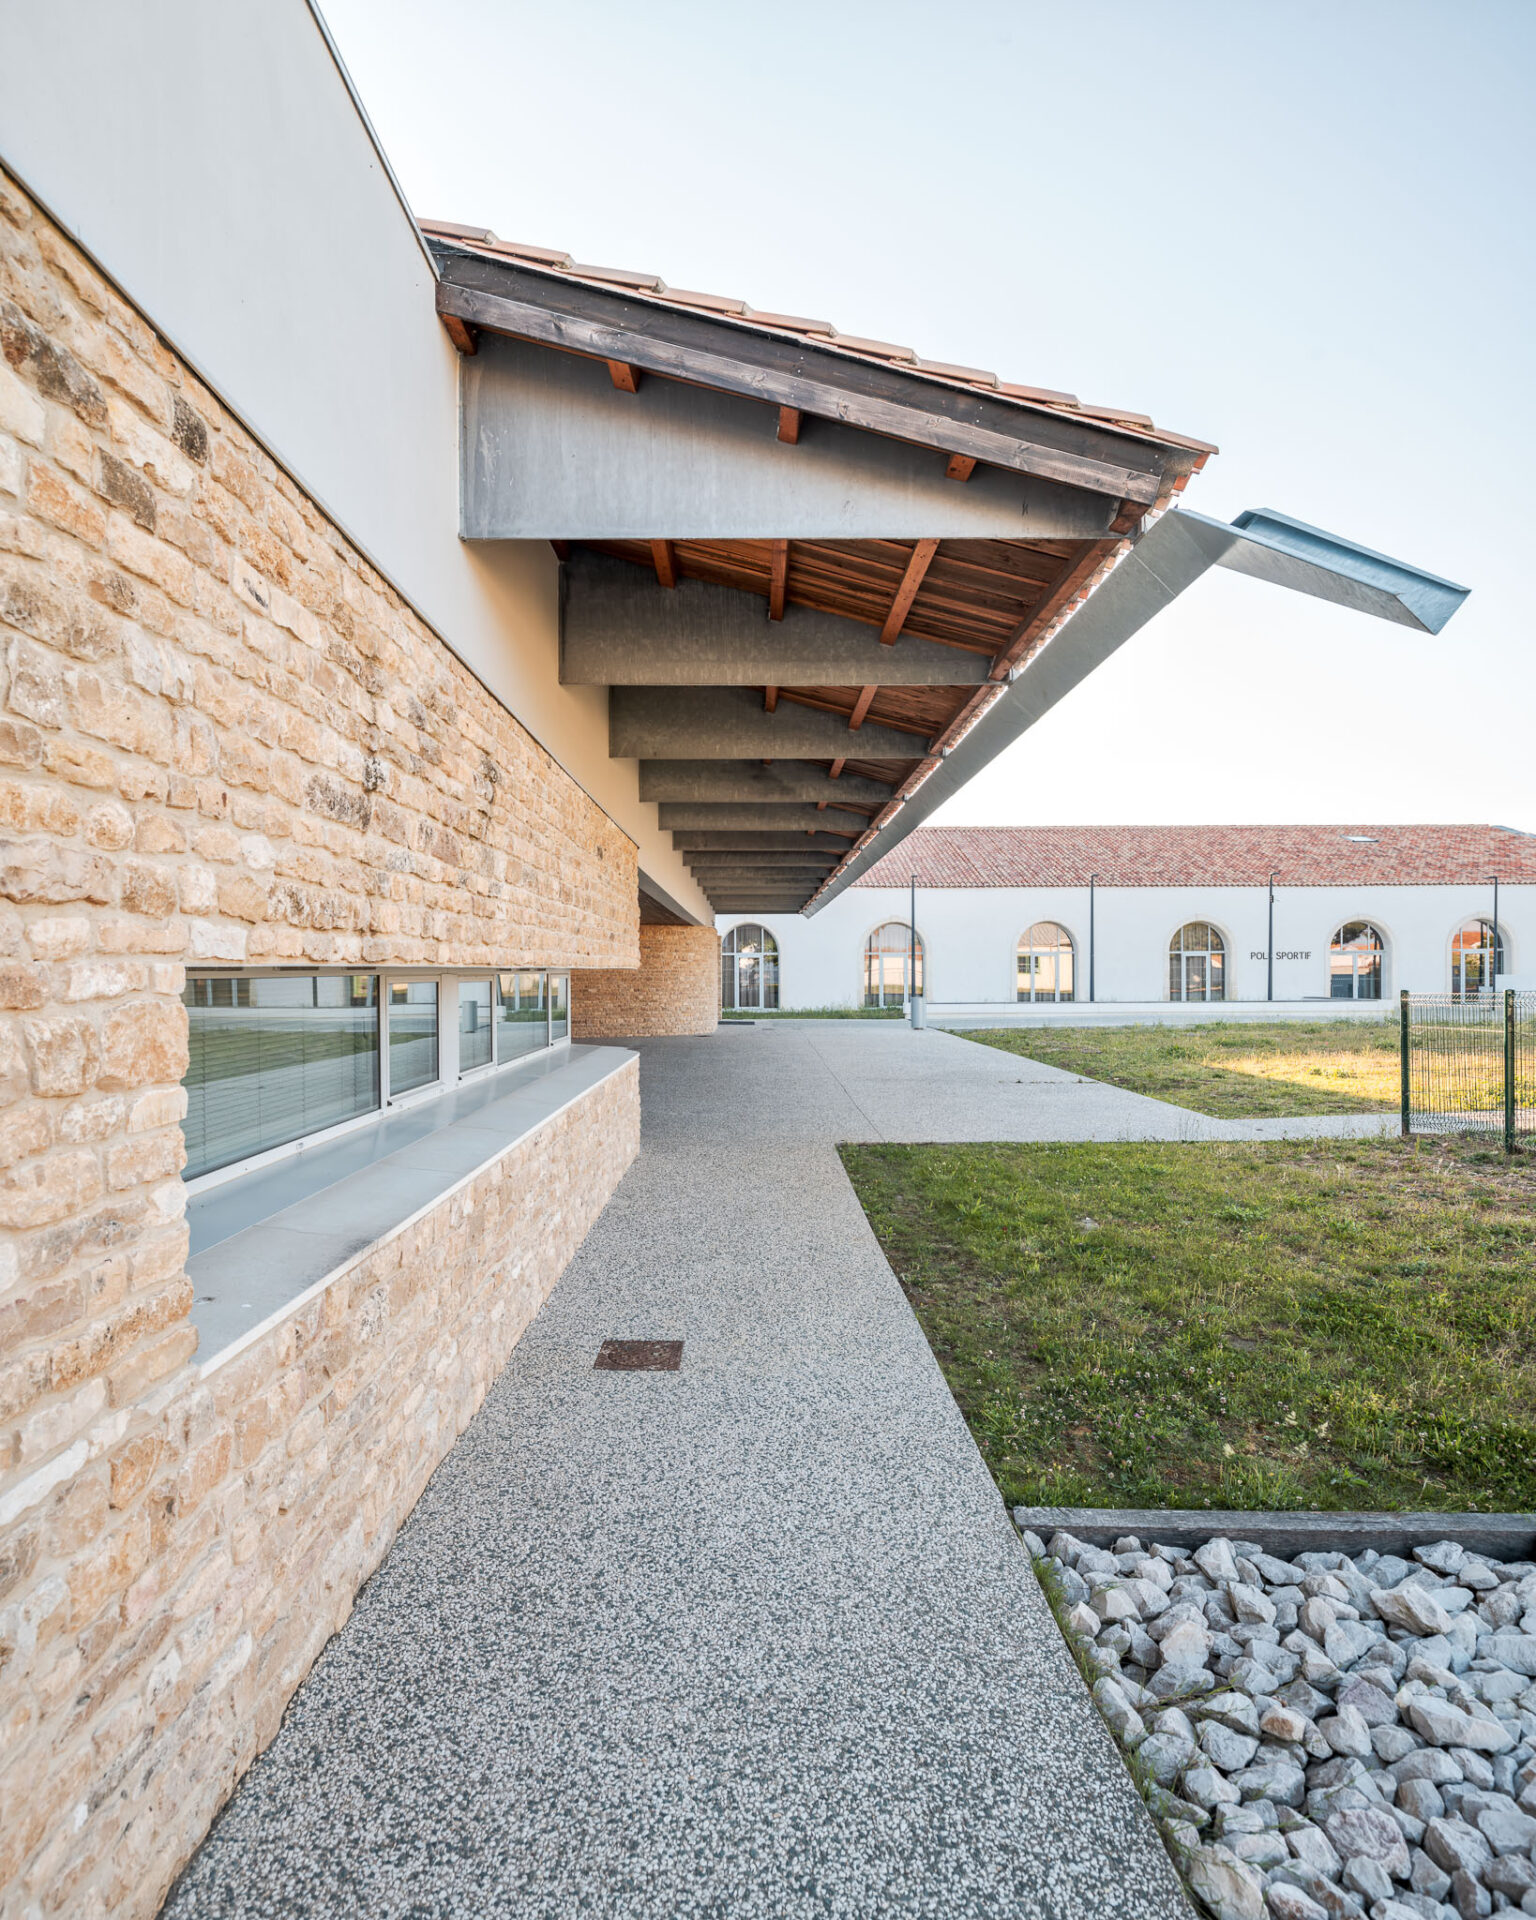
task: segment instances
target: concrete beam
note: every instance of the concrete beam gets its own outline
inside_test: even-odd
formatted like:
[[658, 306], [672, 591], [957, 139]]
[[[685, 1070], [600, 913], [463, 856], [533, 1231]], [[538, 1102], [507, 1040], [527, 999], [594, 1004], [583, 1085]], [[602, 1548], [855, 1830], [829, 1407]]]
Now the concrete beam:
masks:
[[[641, 380], [637, 393], [615, 394], [604, 356], [586, 358], [485, 332], [475, 356], [461, 363], [461, 526], [465, 538], [1103, 538], [1123, 498], [1151, 507], [1171, 465], [1190, 466], [1188, 452], [1169, 463], [1169, 450], [1063, 412], [1029, 412], [1002, 398], [923, 384], [925, 399], [953, 402], [971, 419], [950, 421], [901, 406], [877, 406], [855, 425], [844, 393], [792, 381], [808, 412], [797, 446], [777, 441], [777, 405], [745, 368], [750, 396], [671, 378]], [[983, 462], [963, 487], [946, 478], [947, 455], [957, 450]], [[1019, 429], [1079, 439], [1083, 453], [1030, 445]], [[488, 326], [496, 305], [471, 295], [457, 303], [469, 324]], [[889, 377], [890, 371], [844, 358], [837, 372]], [[804, 339], [772, 344], [800, 363], [811, 350]], [[997, 428], [978, 428], [976, 415], [992, 411]], [[963, 446], [909, 444], [928, 435]], [[716, 362], [717, 376], [732, 377], [728, 364]]]
[[609, 692], [610, 754], [616, 758], [780, 759], [785, 757], [830, 760], [851, 755], [910, 761], [925, 756], [928, 742], [924, 736], [867, 720], [856, 734], [840, 715], [783, 701], [773, 713], [765, 712], [761, 695], [746, 687], [647, 687], [613, 686]]
[[812, 851], [842, 854], [847, 851], [847, 841], [837, 836], [815, 833], [792, 834], [697, 830], [673, 832], [674, 849], [685, 852], [703, 852], [714, 851], [771, 853], [775, 852], [804, 853]]
[[866, 814], [828, 806], [824, 811], [809, 803], [767, 804], [735, 803], [703, 804], [668, 802], [658, 806], [658, 826], [664, 831], [693, 829], [736, 830], [827, 831], [859, 836], [868, 828], [871, 819]]
[[713, 875], [698, 875], [699, 884], [709, 897], [741, 888], [772, 891], [799, 888], [807, 896], [827, 878], [824, 872], [802, 873], [797, 871], [782, 875], [765, 876], [749, 870], [740, 872], [728, 871]]
[[686, 863], [694, 870], [704, 871], [710, 868], [751, 866], [755, 869], [782, 871], [791, 867], [830, 871], [845, 855], [831, 850], [790, 851], [749, 849], [705, 849], [683, 849]]
[[846, 773], [834, 781], [824, 765], [781, 760], [765, 767], [760, 760], [725, 761], [719, 760], [643, 760], [639, 769], [639, 799], [649, 802], [812, 802], [847, 803], [883, 807], [891, 799], [899, 778], [895, 767], [889, 784], [870, 778]]
[[803, 911], [810, 897], [808, 893], [791, 896], [730, 895], [711, 900], [710, 905], [715, 913], [735, 916], [752, 915], [762, 916], [796, 914]]
[[577, 547], [561, 571], [561, 682], [572, 685], [698, 686], [972, 686], [987, 681], [992, 656], [909, 636], [894, 646], [882, 645], [877, 626], [800, 606], [786, 605], [781, 621], [767, 618], [765, 596], [714, 583], [682, 578], [670, 591], [660, 586], [652, 570]]
[[804, 862], [788, 862], [782, 865], [760, 862], [748, 856], [727, 857], [717, 861], [701, 864], [690, 863], [690, 870], [702, 886], [712, 887], [729, 878], [749, 878], [756, 884], [791, 885], [823, 879], [833, 870], [830, 866], [819, 866]]

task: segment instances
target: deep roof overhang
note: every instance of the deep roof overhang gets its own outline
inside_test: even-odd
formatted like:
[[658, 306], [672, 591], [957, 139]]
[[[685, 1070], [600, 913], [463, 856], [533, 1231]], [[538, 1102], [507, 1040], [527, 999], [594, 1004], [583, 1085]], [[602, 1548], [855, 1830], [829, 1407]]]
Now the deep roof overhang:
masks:
[[[1275, 516], [1232, 528], [1169, 508], [1212, 448], [1141, 421], [1002, 390], [991, 376], [902, 362], [903, 350], [840, 340], [816, 323], [753, 316], [702, 296], [663, 296], [649, 278], [531, 262], [492, 242], [427, 229], [440, 267], [437, 307], [463, 359], [461, 449], [464, 538], [549, 538], [562, 560], [562, 680], [610, 688], [610, 752], [639, 762], [642, 799], [710, 807], [710, 828], [677, 825], [673, 840], [720, 911], [816, 909], [870, 866], [1211, 563], [1232, 566], [1395, 619], [1449, 614], [1423, 574]], [[762, 819], [765, 806], [837, 813], [836, 832]]]

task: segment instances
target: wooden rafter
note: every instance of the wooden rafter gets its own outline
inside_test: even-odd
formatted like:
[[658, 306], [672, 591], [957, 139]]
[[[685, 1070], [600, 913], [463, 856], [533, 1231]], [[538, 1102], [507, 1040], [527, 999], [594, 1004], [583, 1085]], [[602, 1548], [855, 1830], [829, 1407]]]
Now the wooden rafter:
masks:
[[845, 757], [832, 760], [829, 770], [829, 778], [836, 779], [840, 777], [846, 764]]
[[657, 580], [664, 589], [676, 588], [677, 580], [676, 562], [672, 544], [669, 540], [662, 539], [649, 542]]
[[770, 685], [764, 689], [764, 705], [765, 711], [772, 713], [776, 711], [779, 697], [779, 687]]
[[[862, 690], [852, 707], [796, 689], [779, 688], [780, 700], [835, 715], [851, 722], [861, 703], [867, 708], [867, 703], [863, 702], [863, 693], [868, 692], [872, 698], [877, 688]], [[907, 733], [926, 740], [932, 736], [933, 727], [896, 716], [882, 716], [880, 724], [900, 732]], [[860, 712], [859, 725], [865, 716]]]
[[443, 326], [454, 346], [461, 355], [474, 356], [478, 349], [478, 329], [454, 315], [441, 315]]
[[801, 426], [801, 411], [797, 408], [780, 405], [778, 413], [777, 439], [783, 443], [793, 445], [798, 443]]
[[849, 718], [850, 730], [857, 730], [861, 727], [878, 690], [876, 685], [866, 685], [861, 688], [858, 699]]
[[777, 539], [772, 542], [769, 589], [768, 612], [769, 619], [773, 621], [783, 621], [786, 592], [789, 543], [787, 539]]
[[640, 369], [624, 361], [609, 359], [606, 363], [614, 389], [631, 394], [637, 393], [640, 377]]
[[1099, 567], [1113, 555], [1122, 543], [1114, 538], [1093, 543], [1074, 565], [1068, 567], [1051, 590], [995, 657], [990, 678], [995, 681], [1005, 679], [1009, 670], [1027, 657], [1037, 639], [1093, 577]]
[[946, 477], [958, 481], [966, 481], [970, 479], [977, 463], [974, 458], [959, 454], [952, 454], [946, 464]]
[[899, 587], [880, 631], [880, 641], [886, 645], [894, 644], [900, 633], [925, 575], [939, 547], [938, 539], [922, 539], [914, 544]]

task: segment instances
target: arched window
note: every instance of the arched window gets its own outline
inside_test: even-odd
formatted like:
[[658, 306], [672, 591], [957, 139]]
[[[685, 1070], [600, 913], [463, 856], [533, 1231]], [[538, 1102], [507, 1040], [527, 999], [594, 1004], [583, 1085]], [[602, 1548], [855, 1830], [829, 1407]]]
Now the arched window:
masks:
[[1072, 1001], [1074, 997], [1074, 949], [1071, 937], [1063, 927], [1053, 922], [1040, 922], [1031, 926], [1020, 940], [1017, 952], [1017, 998], [1020, 1002], [1041, 1001]]
[[914, 937], [906, 922], [886, 922], [871, 934], [866, 942], [864, 964], [864, 1004], [869, 1007], [903, 1006], [913, 992], [924, 994], [924, 950], [921, 936]]
[[1478, 918], [1465, 922], [1452, 939], [1451, 968], [1451, 991], [1456, 998], [1474, 998], [1494, 990], [1497, 973], [1508, 971], [1501, 927], [1496, 938], [1494, 925], [1490, 920]]
[[1217, 929], [1207, 922], [1186, 923], [1173, 937], [1169, 951], [1169, 992], [1171, 1001], [1218, 1001], [1224, 999], [1224, 943]]
[[1337, 929], [1330, 944], [1330, 997], [1352, 999], [1380, 999], [1382, 995], [1384, 950], [1385, 943], [1379, 931], [1368, 922], [1347, 922]]
[[776, 940], [763, 926], [744, 922], [730, 929], [724, 937], [721, 949], [721, 986], [722, 1008], [729, 1010], [776, 1010], [779, 1005], [779, 960]]

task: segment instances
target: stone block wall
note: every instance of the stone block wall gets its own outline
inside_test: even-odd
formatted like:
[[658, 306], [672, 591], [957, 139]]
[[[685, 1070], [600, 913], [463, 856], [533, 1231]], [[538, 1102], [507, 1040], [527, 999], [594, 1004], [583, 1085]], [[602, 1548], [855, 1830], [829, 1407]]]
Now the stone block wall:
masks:
[[5, 1673], [12, 1734], [0, 1910], [148, 1920], [245, 1768], [276, 1733], [285, 1706], [485, 1394], [639, 1148], [638, 1062], [632, 1057], [618, 1073], [344, 1269], [282, 1321], [201, 1378], [189, 1368], [142, 1401], [61, 1494], [11, 1529], [9, 1551], [30, 1564]]
[[578, 1040], [712, 1033], [718, 1023], [720, 1002], [720, 937], [711, 927], [644, 925], [639, 928], [640, 962], [638, 970], [578, 970], [571, 975], [572, 1037]]
[[[524, 1302], [551, 1282], [622, 1168], [631, 1121], [598, 1153], [575, 1118], [558, 1220], [505, 1208], [493, 1282], [506, 1301], [460, 1322], [431, 1303], [475, 1282], [483, 1223], [451, 1239], [409, 1330], [389, 1320], [403, 1281], [341, 1293], [367, 1321], [331, 1343], [375, 1343], [321, 1376], [266, 1341], [268, 1413], [207, 1400], [194, 1372], [182, 1183], [187, 964], [632, 966], [638, 953], [636, 848], [492, 697], [17, 186], [0, 172], [0, 1769], [0, 1913], [143, 1913], [313, 1656], [309, 1640], [261, 1652], [276, 1617], [304, 1618], [310, 1581], [325, 1567], [322, 1640], [507, 1349]], [[397, 1477], [371, 1425], [331, 1459], [330, 1424], [386, 1363], [402, 1383], [389, 1415], [365, 1392], [366, 1422], [388, 1417], [409, 1463]], [[331, 1492], [336, 1471], [351, 1472], [349, 1500]], [[400, 1437], [434, 1394], [426, 1428]]]

